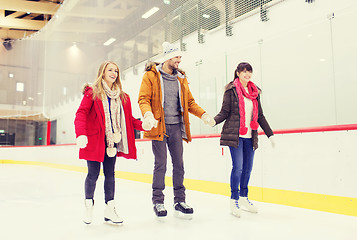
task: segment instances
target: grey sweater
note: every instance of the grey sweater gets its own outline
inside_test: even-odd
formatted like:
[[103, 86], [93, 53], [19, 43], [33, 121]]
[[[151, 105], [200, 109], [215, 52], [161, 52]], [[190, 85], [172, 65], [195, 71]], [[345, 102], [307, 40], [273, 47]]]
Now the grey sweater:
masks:
[[164, 94], [164, 110], [165, 116], [164, 114], [166, 124], [176, 124], [181, 122], [180, 105], [179, 100], [180, 102], [179, 93], [179, 87], [177, 77], [177, 71], [174, 71], [172, 75], [171, 75], [167, 73], [162, 70], [162, 65], [161, 63], [158, 67], [158, 68], [161, 74], [163, 80]]

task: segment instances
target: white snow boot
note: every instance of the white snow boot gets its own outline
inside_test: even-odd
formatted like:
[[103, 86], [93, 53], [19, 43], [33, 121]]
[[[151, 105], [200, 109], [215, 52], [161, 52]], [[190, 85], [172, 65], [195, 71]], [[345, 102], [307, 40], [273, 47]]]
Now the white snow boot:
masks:
[[245, 210], [252, 213], [258, 213], [257, 207], [252, 204], [254, 203], [251, 203], [247, 197], [240, 197], [238, 201], [239, 201], [239, 206], [241, 206], [243, 210]]
[[231, 212], [234, 216], [239, 217], [241, 216], [241, 210], [239, 205], [238, 200], [234, 199], [230, 199], [230, 206]]
[[84, 214], [83, 221], [85, 224], [91, 224], [92, 222], [93, 211], [94, 201], [93, 199], [85, 199], [85, 210]]
[[115, 204], [114, 200], [110, 200], [112, 201], [108, 201], [105, 207], [104, 215], [104, 219], [106, 223], [114, 224], [119, 225], [123, 223], [123, 220], [119, 217], [117, 213], [116, 214]]

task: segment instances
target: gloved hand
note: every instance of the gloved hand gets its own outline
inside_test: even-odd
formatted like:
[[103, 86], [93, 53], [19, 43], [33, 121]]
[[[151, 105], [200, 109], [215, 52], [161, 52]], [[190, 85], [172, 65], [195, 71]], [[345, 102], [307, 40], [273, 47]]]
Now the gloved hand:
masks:
[[87, 146], [88, 140], [87, 136], [85, 135], [81, 135], [77, 137], [76, 141], [77, 147], [81, 148], [85, 148]]
[[204, 113], [201, 117], [202, 121], [203, 119], [204, 124], [205, 124], [211, 127], [215, 126], [216, 124], [215, 120], [207, 113]]
[[158, 122], [154, 117], [152, 113], [152, 112], [149, 111], [144, 114], [144, 118], [142, 122], [142, 126], [144, 130], [148, 131], [152, 129], [154, 126], [156, 129]]
[[269, 138], [272, 148], [275, 148], [275, 139], [274, 135], [270, 136]]

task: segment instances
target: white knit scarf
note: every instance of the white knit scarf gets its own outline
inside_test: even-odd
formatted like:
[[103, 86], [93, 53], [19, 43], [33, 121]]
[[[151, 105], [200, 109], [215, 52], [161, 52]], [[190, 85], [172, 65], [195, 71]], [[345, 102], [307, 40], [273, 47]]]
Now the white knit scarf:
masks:
[[[114, 147], [114, 143], [116, 143], [120, 142], [121, 138], [120, 119], [120, 103], [121, 105], [120, 96], [120, 90], [111, 90], [105, 81], [106, 80], [102, 80], [102, 83], [105, 93], [102, 97], [103, 106], [104, 110], [105, 118], [105, 130], [107, 146], [108, 148], [112, 148]], [[110, 110], [109, 107], [108, 98], [109, 96], [110, 106]]]

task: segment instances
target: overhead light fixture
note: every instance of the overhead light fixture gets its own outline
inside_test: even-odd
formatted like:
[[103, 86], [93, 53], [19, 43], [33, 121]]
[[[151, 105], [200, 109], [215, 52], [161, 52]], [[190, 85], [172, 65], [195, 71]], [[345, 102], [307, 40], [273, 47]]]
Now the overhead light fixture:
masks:
[[65, 86], [63, 89], [63, 95], [67, 95], [67, 88]]
[[143, 19], [147, 19], [148, 18], [158, 11], [159, 9], [158, 7], [154, 7], [152, 8], [144, 14], [142, 16]]
[[13, 73], [9, 73], [8, 77], [10, 78], [14, 78], [14, 74]]
[[20, 82], [17, 82], [16, 85], [16, 91], [21, 92], [25, 91], [24, 90], [24, 83]]
[[170, 5], [170, 0], [163, 0], [164, 4]]
[[210, 18], [210, 15], [208, 14], [204, 14], [201, 16], [207, 19]]
[[108, 46], [114, 42], [115, 41], [117, 40], [115, 38], [111, 38], [109, 39], [102, 45], [107, 46]]

